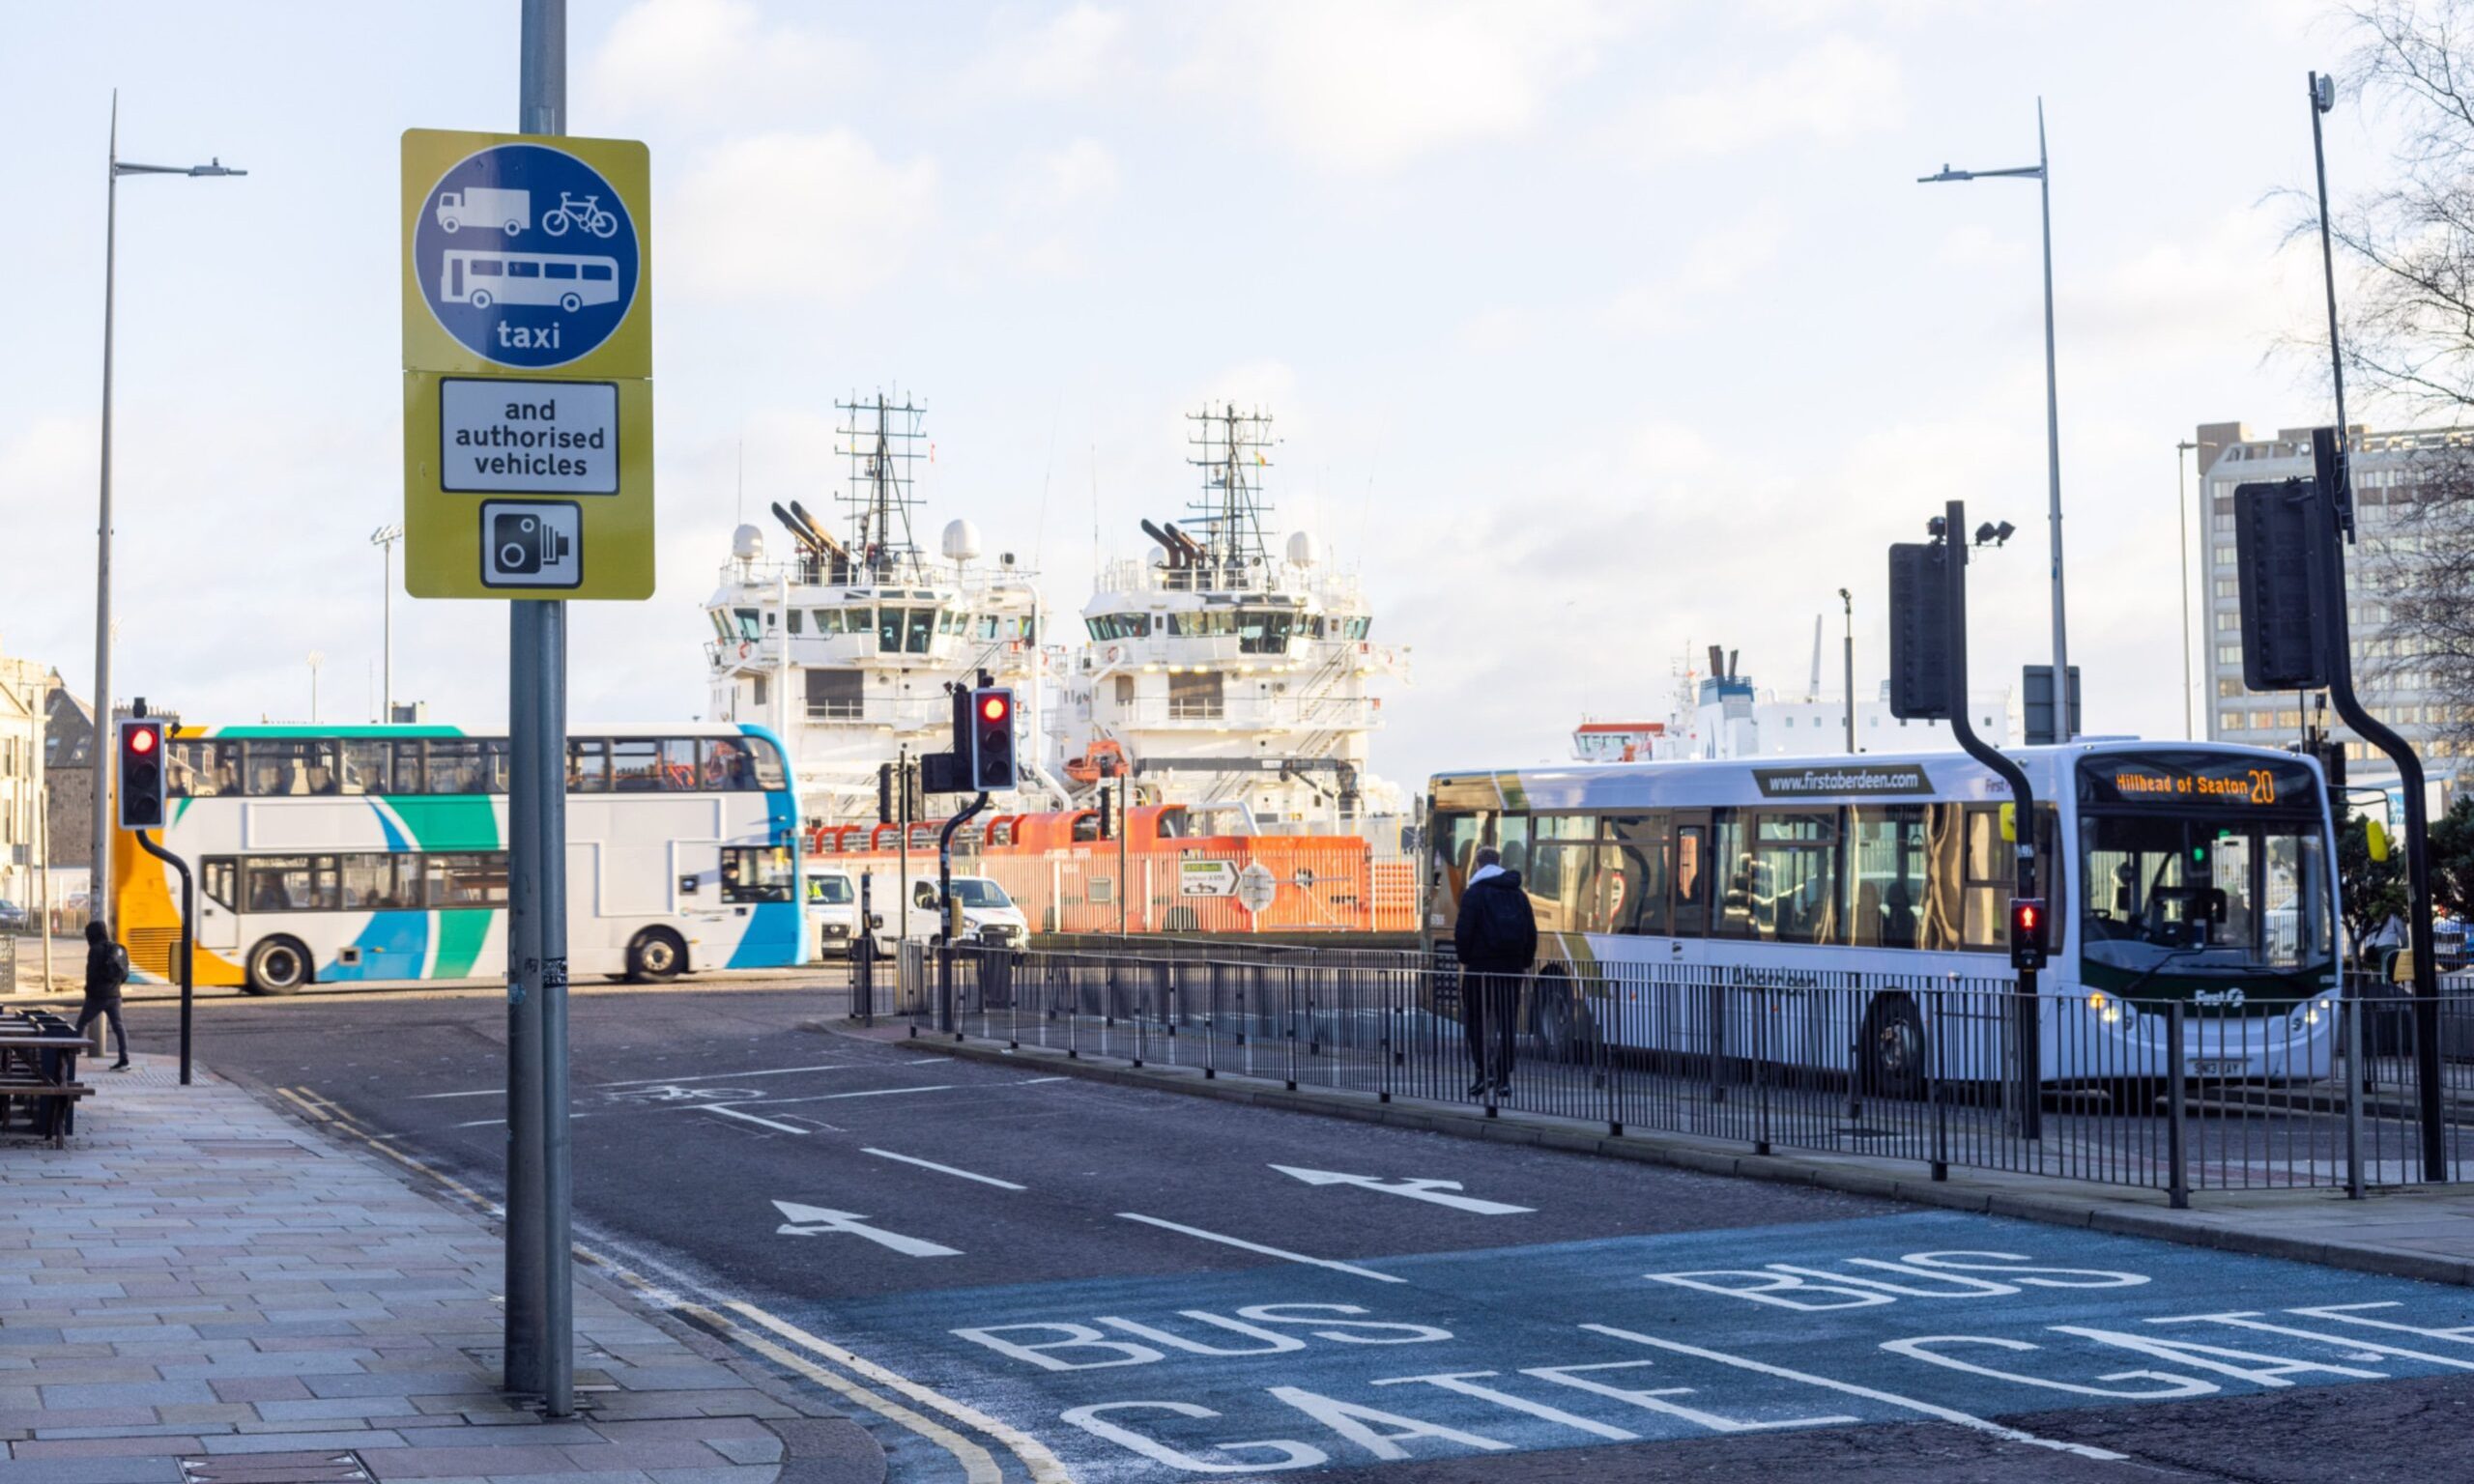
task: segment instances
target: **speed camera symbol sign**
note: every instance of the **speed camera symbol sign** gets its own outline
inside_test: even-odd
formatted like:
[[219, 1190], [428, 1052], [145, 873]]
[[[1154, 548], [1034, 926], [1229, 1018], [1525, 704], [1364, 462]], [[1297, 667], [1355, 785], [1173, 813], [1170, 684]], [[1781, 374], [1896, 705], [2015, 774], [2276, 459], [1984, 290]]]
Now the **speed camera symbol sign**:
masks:
[[482, 582], [488, 587], [574, 588], [582, 583], [582, 514], [574, 501], [490, 501], [480, 503]]

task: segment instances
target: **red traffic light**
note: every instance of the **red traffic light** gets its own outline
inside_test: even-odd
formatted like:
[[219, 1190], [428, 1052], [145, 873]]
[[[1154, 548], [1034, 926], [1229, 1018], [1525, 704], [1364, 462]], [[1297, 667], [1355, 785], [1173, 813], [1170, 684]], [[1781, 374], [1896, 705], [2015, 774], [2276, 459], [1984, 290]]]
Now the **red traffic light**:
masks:
[[129, 750], [135, 755], [143, 756], [154, 751], [158, 741], [158, 733], [153, 728], [131, 728], [128, 741]]
[[983, 720], [991, 723], [1003, 722], [1007, 717], [1010, 707], [1009, 698], [1001, 693], [992, 692], [983, 695], [979, 703], [979, 710]]

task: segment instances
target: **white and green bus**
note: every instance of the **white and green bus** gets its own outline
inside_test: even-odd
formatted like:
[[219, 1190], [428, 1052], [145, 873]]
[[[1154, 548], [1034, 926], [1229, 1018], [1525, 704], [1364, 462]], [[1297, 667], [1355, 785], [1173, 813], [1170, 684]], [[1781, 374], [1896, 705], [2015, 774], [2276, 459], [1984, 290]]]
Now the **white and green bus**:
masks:
[[[1970, 1021], [1997, 1024], [2014, 978], [2006, 953], [2016, 821], [2002, 779], [1963, 754], [1594, 764], [1437, 775], [1430, 783], [1425, 900], [1430, 947], [1445, 956], [1474, 851], [1492, 845], [1521, 876], [1540, 927], [1540, 958], [1520, 1010], [1522, 1025], [1552, 1051], [1596, 1042], [1619, 1048], [1687, 1050], [1710, 1043], [1710, 998], [1665, 987], [1720, 984], [1762, 995], [1769, 1058], [1912, 1092], [1929, 1072], [1960, 1080], [1992, 1077], [1998, 1045]], [[2334, 842], [2324, 785], [2316, 761], [2281, 752], [2204, 743], [2086, 742], [2011, 751], [2037, 799], [2038, 879], [2048, 903], [2050, 961], [2041, 978], [2040, 1079], [2050, 1084], [2162, 1072], [2165, 1031], [2158, 1002], [2182, 1001], [2191, 1011], [2185, 1070], [2213, 1078], [2309, 1079], [2329, 1074], [2340, 984]]]
[[[170, 819], [160, 842], [190, 867], [198, 887], [194, 982], [283, 995], [314, 984], [498, 977], [505, 973], [507, 739], [442, 726], [179, 728], [165, 743]], [[579, 728], [567, 744], [568, 973], [661, 982], [696, 970], [789, 966], [806, 961], [795, 792], [779, 741], [759, 727], [701, 725]], [[140, 981], [176, 979], [178, 876], [124, 835], [115, 850], [116, 925]]]

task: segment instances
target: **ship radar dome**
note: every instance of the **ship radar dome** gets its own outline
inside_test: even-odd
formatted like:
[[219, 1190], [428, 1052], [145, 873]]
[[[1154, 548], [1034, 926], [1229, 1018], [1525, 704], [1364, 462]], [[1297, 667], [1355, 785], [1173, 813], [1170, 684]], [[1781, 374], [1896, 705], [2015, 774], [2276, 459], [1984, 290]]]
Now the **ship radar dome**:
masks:
[[760, 528], [751, 524], [742, 524], [736, 528], [733, 539], [733, 551], [736, 559], [743, 561], [756, 561], [762, 558], [764, 545], [763, 534]]
[[1301, 567], [1312, 567], [1324, 558], [1320, 544], [1310, 532], [1301, 530], [1291, 533], [1286, 544], [1286, 556], [1289, 563]]
[[980, 532], [974, 524], [966, 520], [958, 519], [951, 522], [944, 528], [941, 543], [942, 554], [949, 559], [959, 563], [971, 561], [979, 556], [982, 551]]

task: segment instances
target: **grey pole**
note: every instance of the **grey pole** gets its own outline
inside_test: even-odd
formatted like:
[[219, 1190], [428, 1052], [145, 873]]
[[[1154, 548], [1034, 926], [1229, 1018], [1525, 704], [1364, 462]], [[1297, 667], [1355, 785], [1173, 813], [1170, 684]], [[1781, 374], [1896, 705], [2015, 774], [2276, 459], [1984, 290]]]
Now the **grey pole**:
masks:
[[[2349, 448], [2349, 430], [2346, 418], [2337, 304], [2334, 292], [2333, 264], [2321, 116], [2334, 107], [2334, 78], [2314, 71], [2309, 79], [2314, 135], [2315, 163], [2319, 210], [2319, 234], [2321, 239], [2338, 440], [2341, 452]], [[2350, 511], [2345, 513], [2345, 529], [2351, 533]]]
[[111, 872], [111, 750], [102, 741], [111, 722], [110, 571], [112, 529], [113, 370], [117, 183], [120, 173], [117, 152], [117, 91], [112, 101], [107, 172], [106, 274], [102, 365], [96, 618], [96, 681], [92, 714], [94, 733], [92, 763], [94, 771], [88, 921], [101, 920]]
[[1842, 587], [1839, 591], [1845, 615], [1844, 662], [1846, 751], [1852, 756], [1857, 751], [1856, 728], [1856, 698], [1854, 688], [1854, 650], [1852, 621], [1852, 596], [1849, 589]]
[[393, 544], [402, 539], [404, 532], [399, 523], [379, 527], [370, 537], [371, 544], [379, 546], [382, 551], [382, 647], [381, 714], [377, 720], [381, 725], [392, 723], [391, 684], [391, 559]]
[[2037, 102], [2039, 163], [2036, 170], [2042, 214], [2045, 339], [2048, 401], [2049, 495], [2051, 544], [2051, 584], [2056, 739], [2067, 743], [2073, 735], [2067, 658], [2061, 487], [2058, 448], [2058, 424], [2050, 200], [2050, 177], [2041, 97]]
[[[506, 1387], [540, 1394], [550, 1416], [572, 1414], [571, 1195], [566, 1099], [564, 841], [564, 602], [517, 600], [510, 603], [509, 1033]], [[522, 0], [518, 132], [547, 136], [564, 132], [566, 20], [564, 0]]]
[[2177, 469], [2177, 525], [2179, 528], [2181, 559], [2181, 621], [2183, 675], [2182, 679], [2186, 740], [2195, 740], [2190, 591], [2188, 551], [2188, 502], [2183, 454], [2201, 446], [2195, 442], [2181, 441], [2175, 444]]

